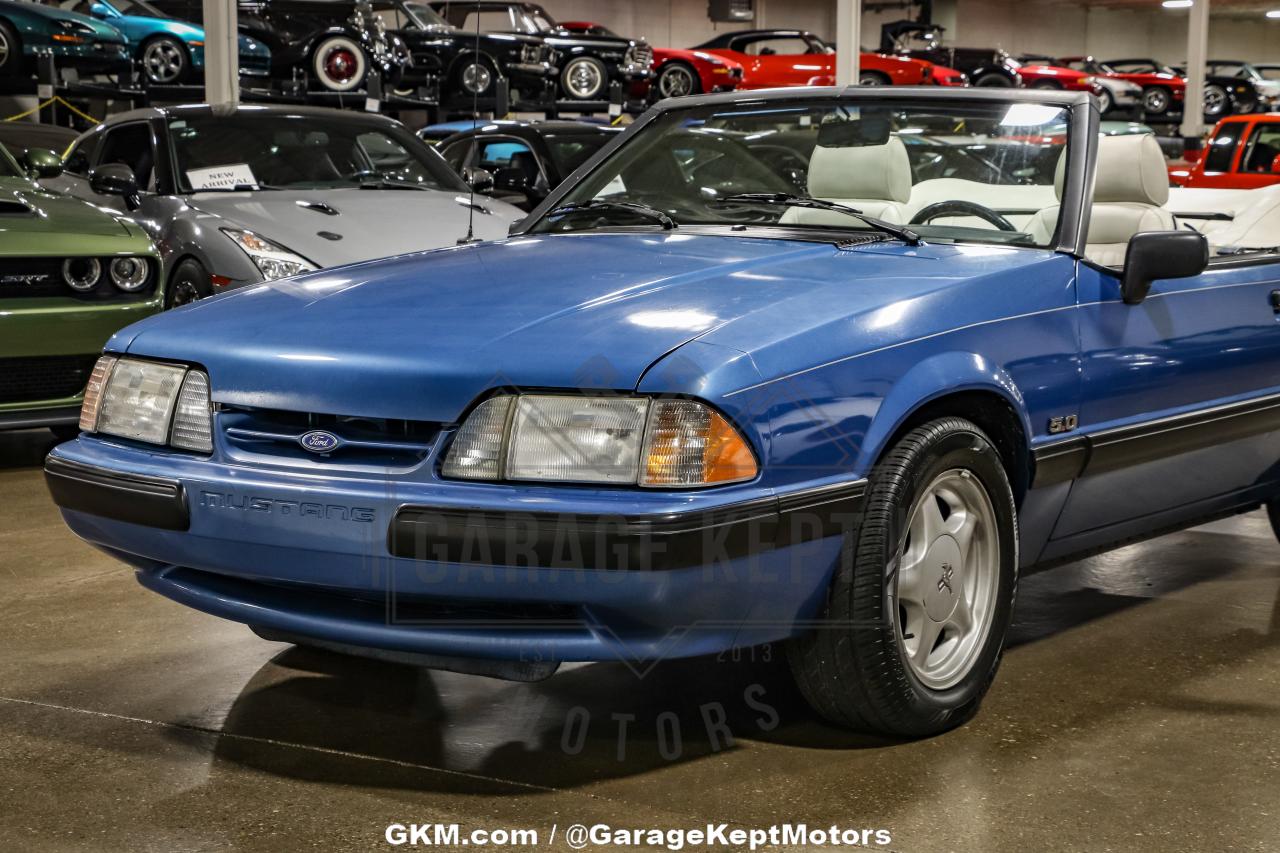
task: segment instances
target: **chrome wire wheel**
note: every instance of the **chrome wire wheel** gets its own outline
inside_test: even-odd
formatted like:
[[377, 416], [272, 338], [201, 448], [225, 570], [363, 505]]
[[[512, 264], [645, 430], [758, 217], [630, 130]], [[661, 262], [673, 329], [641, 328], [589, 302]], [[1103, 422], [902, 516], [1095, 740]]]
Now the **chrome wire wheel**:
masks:
[[663, 98], [687, 96], [694, 93], [696, 85], [693, 72], [684, 65], [668, 65], [662, 72], [658, 82], [658, 89]]
[[993, 504], [983, 484], [969, 470], [957, 468], [944, 471], [924, 490], [912, 508], [899, 557], [894, 587], [898, 618], [897, 639], [905, 660], [921, 683], [932, 690], [944, 690], [957, 684], [968, 674], [983, 649], [992, 624], [1000, 583], [1000, 552], [999, 529]]
[[151, 82], [165, 84], [176, 82], [183, 74], [186, 64], [186, 56], [181, 46], [167, 39], [160, 39], [147, 44], [143, 53], [143, 65], [148, 78]]

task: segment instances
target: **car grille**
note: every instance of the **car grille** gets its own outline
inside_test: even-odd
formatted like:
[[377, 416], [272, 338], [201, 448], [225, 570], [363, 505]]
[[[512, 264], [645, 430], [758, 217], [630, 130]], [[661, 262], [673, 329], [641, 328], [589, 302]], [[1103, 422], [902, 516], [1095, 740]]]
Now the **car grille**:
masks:
[[96, 354], [85, 355], [0, 358], [0, 403], [33, 402], [66, 398], [78, 395], [83, 390], [97, 358]]
[[[231, 454], [243, 459], [292, 466], [312, 466], [318, 464], [356, 469], [385, 468], [409, 469], [419, 464], [427, 457], [440, 433], [440, 424], [428, 422], [324, 414], [222, 405], [218, 414], [218, 424]], [[339, 447], [328, 453], [317, 453], [304, 449], [301, 443], [303, 435], [316, 430], [330, 432], [340, 440]]]
[[651, 65], [653, 54], [651, 46], [644, 42], [640, 42], [631, 47], [627, 53], [627, 64], [632, 65], [638, 65], [646, 68]]
[[38, 258], [36, 259], [8, 259], [0, 260], [0, 298], [65, 296], [74, 294], [73, 290], [64, 284], [61, 273], [61, 258]]

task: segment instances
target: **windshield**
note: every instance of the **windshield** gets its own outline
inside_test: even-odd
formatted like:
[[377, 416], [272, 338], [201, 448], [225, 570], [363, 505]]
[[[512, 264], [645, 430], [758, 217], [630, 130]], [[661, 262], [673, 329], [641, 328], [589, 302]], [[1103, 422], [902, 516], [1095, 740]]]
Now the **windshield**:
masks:
[[[1056, 205], [1055, 175], [1069, 139], [1067, 109], [1032, 103], [957, 104], [945, 102], [862, 106], [829, 100], [816, 103], [715, 105], [669, 111], [653, 121], [575, 187], [555, 206], [575, 205], [571, 213], [548, 212], [531, 229], [538, 232], [573, 231], [597, 227], [654, 227], [659, 212], [678, 226], [732, 226], [739, 230], [776, 227], [877, 233], [875, 225], [830, 207], [837, 204], [895, 225], [907, 225], [926, 240], [988, 242], [1047, 247], [1054, 239], [1036, 213]], [[754, 199], [732, 198], [755, 193]]]
[[401, 5], [406, 13], [420, 29], [439, 28], [449, 29], [450, 25], [443, 18], [427, 5], [420, 3], [407, 2]]
[[615, 133], [606, 131], [591, 133], [561, 133], [547, 134], [545, 137], [552, 159], [561, 175], [567, 175], [574, 171], [614, 137]]
[[169, 129], [182, 192], [262, 187], [297, 189], [360, 187], [379, 184], [466, 191], [466, 187], [434, 150], [400, 127], [346, 118], [333, 119], [311, 115], [257, 114], [251, 112], [230, 116], [202, 116], [171, 119]]

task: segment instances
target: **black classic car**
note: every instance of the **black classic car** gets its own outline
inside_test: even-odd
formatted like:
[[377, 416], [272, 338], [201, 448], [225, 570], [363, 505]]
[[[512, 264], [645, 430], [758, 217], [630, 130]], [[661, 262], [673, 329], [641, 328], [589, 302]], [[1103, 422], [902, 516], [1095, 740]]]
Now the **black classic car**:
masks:
[[540, 36], [518, 33], [475, 34], [454, 27], [425, 3], [412, 0], [373, 0], [372, 9], [388, 29], [404, 43], [411, 55], [412, 63], [403, 76], [401, 86], [407, 89], [423, 87], [439, 81], [441, 101], [448, 104], [468, 105], [473, 96], [485, 101], [493, 101], [499, 80], [505, 78], [510, 86], [510, 101], [528, 103], [554, 99], [557, 68], [554, 63], [555, 52]]
[[926, 60], [935, 64], [959, 70], [966, 75], [971, 85], [983, 87], [1016, 87], [1022, 85], [1018, 71], [1019, 63], [1003, 50], [988, 48], [946, 47], [931, 43], [926, 45], [899, 50], [897, 55]]
[[[350, 92], [360, 89], [370, 71], [377, 68], [385, 80], [397, 85], [409, 62], [408, 48], [396, 37], [386, 32], [380, 18], [370, 13], [368, 5], [347, 0], [237, 0], [240, 31], [266, 44], [271, 52], [273, 77], [289, 80], [298, 68], [305, 68], [309, 82], [323, 89], [335, 92]], [[204, 0], [155, 0], [153, 5], [176, 18], [202, 23]]]
[[537, 4], [499, 0], [435, 0], [429, 5], [451, 24], [466, 32], [474, 32], [478, 25], [481, 32], [522, 34], [542, 37], [559, 55], [559, 94], [564, 99], [580, 101], [602, 100], [608, 97], [610, 83], [617, 81], [627, 90], [634, 82], [646, 80], [651, 76], [652, 49], [645, 41], [618, 37], [574, 34], [559, 26], [553, 17]]
[[473, 129], [454, 134], [438, 143], [437, 149], [454, 169], [469, 179], [473, 186], [485, 186], [492, 181], [488, 194], [528, 211], [544, 200], [550, 192], [595, 153], [621, 132], [622, 128], [576, 121], [495, 121], [480, 123]]

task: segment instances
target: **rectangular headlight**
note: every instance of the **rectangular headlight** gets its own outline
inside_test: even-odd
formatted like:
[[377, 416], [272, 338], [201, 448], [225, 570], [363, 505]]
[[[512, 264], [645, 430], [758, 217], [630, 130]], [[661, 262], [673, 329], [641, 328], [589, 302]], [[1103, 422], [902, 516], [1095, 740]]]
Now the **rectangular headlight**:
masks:
[[510, 480], [617, 484], [653, 487], [693, 487], [738, 482], [753, 478], [759, 471], [753, 452], [736, 429], [719, 412], [694, 400], [656, 400], [645, 397], [596, 397], [574, 394], [531, 394], [493, 397], [476, 408], [461, 426], [443, 462], [443, 477], [487, 481]]
[[168, 441], [171, 416], [186, 368], [182, 366], [120, 358], [112, 371], [102, 398], [96, 430], [100, 432], [154, 444], [164, 444]]

